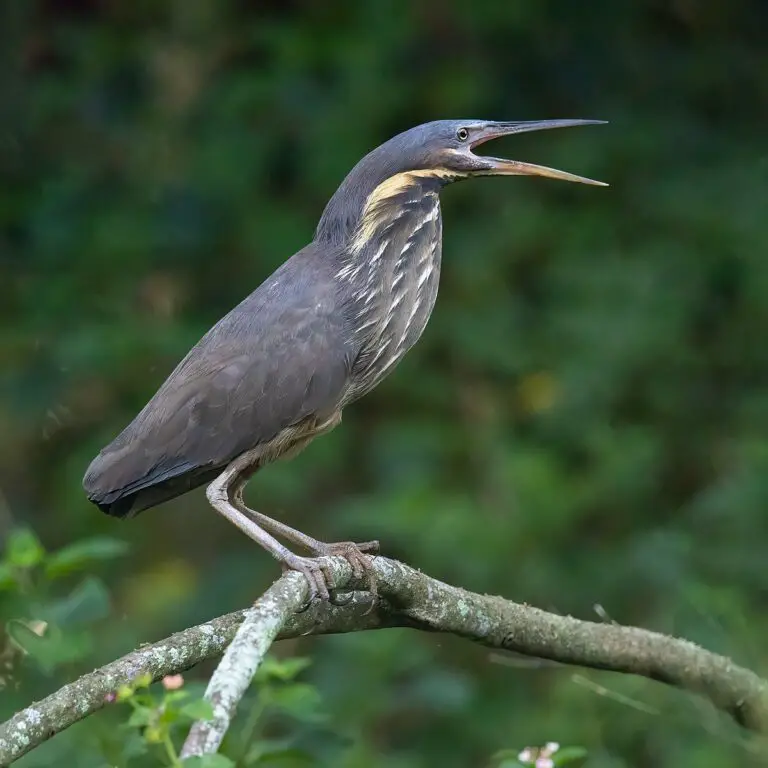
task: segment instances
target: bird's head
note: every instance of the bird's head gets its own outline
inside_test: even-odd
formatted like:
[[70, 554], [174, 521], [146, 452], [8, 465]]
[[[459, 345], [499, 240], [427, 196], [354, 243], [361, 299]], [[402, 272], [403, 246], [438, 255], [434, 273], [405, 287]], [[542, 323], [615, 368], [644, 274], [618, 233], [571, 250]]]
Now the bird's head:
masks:
[[567, 181], [603, 186], [604, 183], [548, 167], [478, 154], [474, 151], [481, 145], [494, 139], [519, 133], [604, 123], [596, 120], [562, 119], [555, 120], [520, 122], [495, 122], [472, 120], [443, 120], [422, 124], [395, 136], [363, 157], [347, 176], [327, 205], [319, 224], [316, 237], [342, 241], [353, 231], [367, 203], [381, 191], [392, 187], [397, 178], [421, 179], [429, 183], [443, 184], [475, 176], [502, 176], [517, 175], [540, 176]]
[[400, 169], [433, 176], [449, 181], [475, 176], [508, 175], [540, 176], [567, 181], [606, 186], [604, 183], [548, 167], [523, 162], [476, 154], [475, 150], [481, 145], [498, 138], [521, 133], [602, 123], [603, 121], [571, 119], [518, 122], [495, 122], [471, 120], [449, 120], [437, 121], [418, 126], [395, 137], [380, 147], [381, 160], [386, 162], [386, 156], [391, 153], [399, 159]]

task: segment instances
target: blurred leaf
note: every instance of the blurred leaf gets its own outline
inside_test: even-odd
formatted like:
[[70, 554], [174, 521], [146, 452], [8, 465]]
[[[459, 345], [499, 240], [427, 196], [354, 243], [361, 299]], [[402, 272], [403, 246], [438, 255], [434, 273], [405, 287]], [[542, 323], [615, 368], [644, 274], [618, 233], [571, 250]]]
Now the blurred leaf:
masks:
[[125, 555], [129, 548], [127, 542], [107, 537], [96, 537], [76, 542], [53, 553], [47, 558], [46, 567], [46, 574], [51, 578], [57, 578], [71, 572], [85, 568], [97, 561], [113, 559]]
[[128, 759], [144, 755], [147, 751], [147, 744], [138, 732], [134, 731], [128, 733], [123, 737], [122, 748], [121, 752], [124, 759]]
[[15, 644], [36, 661], [45, 672], [50, 672], [62, 664], [80, 660], [89, 655], [92, 651], [93, 644], [89, 634], [84, 632], [76, 633], [70, 632], [64, 633], [54, 626], [48, 625], [42, 635], [37, 634], [30, 626], [19, 620], [10, 620], [6, 627], [9, 636]]
[[287, 682], [292, 680], [311, 665], [311, 659], [302, 657], [279, 659], [271, 655], [266, 657], [254, 677], [255, 682], [264, 682], [271, 679]]
[[155, 709], [160, 705], [156, 697], [150, 693], [145, 691], [146, 692], [134, 692], [132, 697], [135, 702], [140, 705], [151, 709]]
[[48, 644], [48, 642], [42, 633], [36, 632], [24, 622], [20, 620], [13, 619], [7, 623], [6, 630], [9, 636], [17, 645], [22, 650], [34, 656], [38, 650], [43, 653]]
[[588, 752], [585, 748], [577, 746], [563, 747], [553, 755], [553, 761], [556, 766], [574, 765], [582, 762], [588, 757]]
[[281, 687], [266, 689], [262, 691], [266, 703], [271, 706], [304, 721], [317, 721], [323, 719], [323, 714], [319, 711], [321, 703], [321, 698], [316, 688], [312, 685], [301, 683], [293, 683]]
[[518, 760], [518, 756], [522, 750], [507, 748], [498, 751], [491, 756], [490, 765], [494, 768], [519, 768], [519, 766], [526, 765]]
[[212, 704], [206, 699], [201, 698], [189, 702], [180, 708], [180, 713], [189, 718], [195, 720], [204, 720], [208, 721], [212, 720], [214, 716]]
[[169, 691], [164, 694], [164, 702], [174, 704], [177, 702], [189, 698], [190, 694], [188, 691], [180, 690], [175, 691]]
[[110, 608], [110, 598], [106, 588], [100, 580], [94, 577], [90, 577], [74, 588], [68, 596], [45, 606], [42, 610], [42, 617], [55, 624], [62, 626], [69, 626], [94, 622], [108, 615]]
[[143, 737], [148, 744], [158, 744], [162, 742], [166, 732], [163, 727], [155, 725], [148, 725], [143, 732]]
[[120, 685], [116, 693], [116, 700], [119, 702], [125, 701], [132, 698], [134, 695], [134, 690], [131, 686], [127, 685]]
[[16, 585], [16, 581], [12, 567], [8, 563], [0, 562], [0, 591], [4, 590], [13, 589]]
[[273, 738], [262, 738], [257, 740], [253, 740], [245, 756], [244, 761], [246, 765], [257, 763], [266, 756], [278, 753], [284, 753], [292, 750], [293, 739], [285, 738], [281, 739]]
[[149, 687], [153, 681], [153, 676], [149, 673], [143, 673], [134, 679], [131, 684], [134, 690], [136, 690]]
[[183, 768], [234, 768], [235, 762], [223, 755], [216, 753], [200, 756], [196, 756], [187, 758], [182, 761]]
[[147, 725], [152, 721], [154, 714], [153, 709], [141, 706], [133, 710], [128, 720], [128, 725], [137, 727]]
[[266, 750], [252, 758], [251, 757], [252, 753], [249, 753], [250, 761], [256, 765], [278, 765], [288, 762], [292, 765], [317, 765], [316, 760], [306, 751], [295, 748], [273, 749]]
[[45, 556], [45, 550], [37, 537], [31, 530], [25, 529], [11, 531], [6, 547], [6, 560], [9, 565], [18, 568], [29, 568], [39, 564]]

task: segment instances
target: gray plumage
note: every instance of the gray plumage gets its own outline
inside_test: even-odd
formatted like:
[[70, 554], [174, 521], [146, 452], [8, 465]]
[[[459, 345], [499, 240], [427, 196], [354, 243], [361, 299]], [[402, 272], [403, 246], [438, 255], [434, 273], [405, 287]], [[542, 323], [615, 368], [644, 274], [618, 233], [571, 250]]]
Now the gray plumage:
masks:
[[323, 259], [315, 242], [287, 261], [263, 284], [214, 326], [186, 356], [140, 413], [93, 461], [83, 481], [89, 498], [105, 511], [116, 516], [129, 516], [212, 480], [219, 470], [244, 451], [274, 438], [281, 430], [313, 415], [329, 414], [341, 399], [353, 361], [353, 348], [345, 342], [345, 322], [338, 310], [332, 260]]
[[342, 552], [357, 567], [363, 567], [362, 548], [352, 544], [325, 545], [243, 506], [242, 485], [261, 465], [293, 453], [340, 421], [342, 409], [377, 385], [421, 336], [434, 306], [438, 288], [442, 243], [442, 225], [438, 192], [451, 181], [476, 175], [539, 175], [590, 183], [599, 183], [540, 166], [475, 155], [471, 149], [491, 138], [526, 131], [583, 124], [595, 121], [551, 121], [536, 123], [492, 123], [480, 121], [437, 121], [406, 131], [377, 148], [355, 166], [326, 206], [312, 242], [288, 260], [260, 286], [212, 328], [184, 358], [137, 417], [93, 460], [83, 479], [88, 498], [112, 516], [127, 517], [213, 480], [208, 493], [213, 506], [288, 566], [306, 572], [314, 591], [328, 595], [315, 565], [283, 548], [265, 530], [284, 536], [318, 553]]

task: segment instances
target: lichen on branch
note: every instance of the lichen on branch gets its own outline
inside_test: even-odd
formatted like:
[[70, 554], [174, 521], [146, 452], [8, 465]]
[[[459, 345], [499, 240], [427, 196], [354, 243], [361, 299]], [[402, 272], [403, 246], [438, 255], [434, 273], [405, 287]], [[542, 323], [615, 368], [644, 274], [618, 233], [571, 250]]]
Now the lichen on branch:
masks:
[[[442, 583], [397, 561], [377, 556], [373, 561], [380, 593], [373, 603], [363, 584], [356, 584], [347, 561], [330, 557], [334, 588], [351, 590], [347, 599], [332, 603], [316, 603], [301, 609], [309, 593], [301, 575], [286, 572], [251, 609], [222, 616], [139, 649], [76, 680], [20, 712], [0, 726], [0, 766], [8, 765], [52, 736], [104, 706], [112, 692], [140, 675], [149, 674], [154, 681], [190, 668], [227, 651], [226, 661], [212, 677], [208, 693], [214, 703], [215, 721], [195, 724], [185, 749], [185, 755], [215, 751], [254, 672], [274, 639], [357, 631], [398, 626], [457, 635], [493, 648], [504, 649], [566, 664], [643, 676], [702, 696], [742, 726], [757, 733], [768, 734], [768, 682], [723, 656], [710, 652], [690, 642], [646, 630], [560, 616], [495, 596], [481, 595]], [[232, 643], [242, 625], [240, 637]]]

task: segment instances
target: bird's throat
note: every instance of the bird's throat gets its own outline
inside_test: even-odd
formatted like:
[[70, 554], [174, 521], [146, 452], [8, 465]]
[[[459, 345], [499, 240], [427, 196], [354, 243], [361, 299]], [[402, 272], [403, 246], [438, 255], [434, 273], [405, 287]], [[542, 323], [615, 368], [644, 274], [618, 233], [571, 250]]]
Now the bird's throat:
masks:
[[342, 295], [350, 297], [346, 310], [360, 347], [356, 368], [356, 396], [363, 394], [389, 373], [422, 333], [431, 314], [436, 299], [440, 268], [442, 227], [438, 194], [440, 182], [431, 178], [421, 179], [411, 174], [399, 174], [371, 195], [359, 225], [345, 250], [344, 260], [335, 276], [346, 285]]

